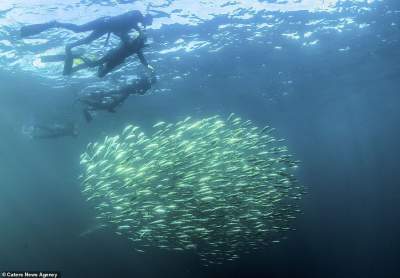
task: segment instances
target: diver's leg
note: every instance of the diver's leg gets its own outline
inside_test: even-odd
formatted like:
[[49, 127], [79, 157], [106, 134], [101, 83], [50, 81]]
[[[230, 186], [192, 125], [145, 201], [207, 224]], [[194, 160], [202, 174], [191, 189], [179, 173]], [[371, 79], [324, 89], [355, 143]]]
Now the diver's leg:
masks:
[[100, 30], [104, 28], [105, 21], [103, 17], [92, 21], [85, 24], [79, 25], [71, 23], [64, 23], [56, 21], [52, 21], [45, 23], [28, 25], [24, 26], [20, 29], [20, 34], [22, 38], [35, 35], [52, 28], [62, 28], [76, 32], [85, 32], [89, 31]]
[[63, 75], [68, 75], [72, 73], [73, 60], [72, 49], [72, 48], [80, 45], [87, 44], [95, 40], [105, 34], [103, 33], [105, 32], [95, 31], [88, 36], [87, 37], [70, 44], [67, 45], [65, 49], [66, 53], [66, 57], [64, 67]]
[[54, 135], [54, 130], [50, 127], [46, 125], [39, 125], [41, 124], [34, 126], [34, 129], [32, 130], [31, 137], [36, 139], [41, 138], [52, 138]]
[[55, 26], [55, 27], [60, 28], [66, 29], [77, 33], [81, 32], [94, 31], [99, 30], [104, 28], [104, 17], [102, 17], [84, 24], [80, 25], [75, 24], [71, 23], [64, 23], [56, 21], [54, 22]]
[[92, 68], [98, 66], [102, 66], [103, 64], [104, 63], [100, 60], [93, 61], [85, 57], [78, 57], [84, 61], [85, 62], [81, 64], [71, 68], [71, 73], [74, 73], [80, 70], [88, 68]]
[[50, 21], [50, 22], [39, 24], [35, 24], [23, 26], [20, 30], [20, 35], [22, 38], [35, 35], [45, 31], [52, 28], [56, 27], [55, 24], [57, 22], [53, 21]]
[[54, 134], [38, 134], [32, 137], [35, 139], [42, 139], [55, 138], [59, 137], [58, 135]]
[[66, 29], [77, 33], [79, 32], [83, 32], [88, 31], [90, 30], [86, 30], [82, 27], [85, 25], [79, 25], [71, 23], [64, 23], [56, 21], [55, 24], [58, 27], [56, 28], [61, 28]]

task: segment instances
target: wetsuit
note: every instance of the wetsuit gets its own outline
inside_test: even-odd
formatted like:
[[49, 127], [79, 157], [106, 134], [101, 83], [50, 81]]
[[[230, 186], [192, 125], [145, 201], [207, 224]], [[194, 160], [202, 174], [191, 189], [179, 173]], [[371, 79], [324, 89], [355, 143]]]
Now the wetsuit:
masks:
[[54, 21], [42, 24], [37, 24], [25, 26], [21, 28], [21, 36], [25, 37], [37, 34], [51, 28], [62, 28], [70, 30], [74, 32], [85, 32], [92, 31], [92, 33], [87, 37], [70, 44], [66, 45], [66, 57], [63, 75], [69, 75], [71, 72], [73, 58], [71, 54], [71, 49], [79, 45], [88, 44], [106, 34], [112, 33], [120, 37], [122, 42], [127, 42], [129, 38], [128, 34], [131, 29], [135, 29], [140, 32], [140, 28], [138, 27], [138, 23], [142, 23], [144, 25], [150, 25], [152, 21], [150, 16], [145, 16], [139, 11], [130, 11], [117, 16], [107, 17], [102, 17], [82, 25], [78, 25], [70, 23], [63, 23], [56, 21]]
[[115, 108], [121, 104], [127, 99], [129, 95], [136, 94], [142, 95], [146, 93], [156, 81], [155, 77], [153, 75], [151, 78], [143, 77], [137, 80], [133, 83], [129, 85], [123, 87], [118, 90], [113, 91], [106, 93], [102, 93], [94, 95], [87, 97], [83, 97], [78, 100], [86, 106], [83, 111], [85, 118], [88, 122], [92, 121], [92, 117], [91, 112], [103, 110], [113, 113], [115, 112]]
[[123, 43], [122, 41], [117, 48], [111, 50], [103, 57], [96, 61], [92, 61], [86, 58], [81, 57], [84, 63], [73, 68], [71, 68], [70, 72], [75, 72], [81, 69], [98, 66], [98, 76], [103, 77], [125, 61], [125, 59], [134, 54], [136, 54], [143, 65], [149, 68], [149, 65], [144, 56], [142, 50], [145, 46], [145, 36], [141, 32], [138, 37], [134, 39], [129, 39], [129, 42]]

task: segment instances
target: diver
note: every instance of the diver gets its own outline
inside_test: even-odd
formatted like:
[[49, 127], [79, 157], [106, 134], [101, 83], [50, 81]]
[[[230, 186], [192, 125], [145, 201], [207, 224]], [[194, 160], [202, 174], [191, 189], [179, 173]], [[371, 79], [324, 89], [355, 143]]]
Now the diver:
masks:
[[[82, 56], [80, 58], [85, 62], [74, 67], [71, 62], [71, 68], [67, 70], [72, 73], [78, 71], [82, 69], [94, 67], [98, 66], [98, 77], [103, 77], [125, 61], [125, 59], [136, 53], [140, 61], [146, 68], [152, 72], [155, 70], [151, 65], [149, 65], [143, 54], [142, 49], [147, 46], [145, 42], [146, 42], [146, 36], [140, 31], [138, 37], [133, 39], [129, 38], [127, 42], [121, 42], [117, 48], [112, 49], [108, 52], [101, 58], [97, 60], [93, 61], [89, 59]], [[77, 57], [72, 54], [71, 52], [71, 57]]]
[[20, 31], [21, 37], [26, 37], [41, 33], [42, 32], [52, 28], [62, 28], [70, 30], [76, 33], [92, 31], [90, 35], [82, 39], [67, 45], [65, 49], [66, 55], [63, 74], [67, 75], [71, 74], [73, 59], [71, 51], [74, 47], [90, 43], [106, 34], [107, 34], [106, 45], [111, 33], [112, 33], [119, 37], [122, 42], [128, 42], [130, 38], [128, 34], [130, 30], [134, 29], [140, 33], [141, 31], [138, 25], [140, 23], [145, 27], [151, 25], [153, 20], [152, 16], [148, 14], [145, 17], [140, 11], [134, 10], [115, 16], [102, 17], [82, 25], [79, 25], [71, 23], [62, 23], [57, 21], [53, 21], [41, 24], [35, 24], [22, 27]]
[[115, 113], [115, 108], [124, 102], [128, 98], [129, 94], [127, 93], [116, 93], [113, 92], [109, 93], [98, 93], [94, 95], [85, 96], [78, 99], [85, 107], [83, 111], [84, 116], [87, 122], [91, 122], [93, 119], [93, 115], [92, 117], [93, 112], [102, 110], [107, 111], [111, 113]]
[[135, 94], [143, 95], [149, 90], [156, 81], [156, 77], [153, 75], [150, 77], [143, 77], [128, 85], [123, 87], [118, 90], [107, 92], [102, 92], [93, 94], [89, 94], [76, 99], [81, 102], [85, 107], [83, 111], [84, 116], [87, 122], [91, 122], [93, 119], [93, 113], [96, 111], [101, 111], [101, 110], [110, 112], [115, 114], [115, 108], [123, 103], [130, 95]]
[[64, 124], [54, 123], [56, 124], [49, 125], [45, 125], [41, 124], [33, 125], [27, 128], [23, 128], [23, 133], [29, 135], [32, 139], [56, 138], [69, 136], [76, 137], [78, 136], [78, 130], [76, 124], [72, 123], [68, 123]]

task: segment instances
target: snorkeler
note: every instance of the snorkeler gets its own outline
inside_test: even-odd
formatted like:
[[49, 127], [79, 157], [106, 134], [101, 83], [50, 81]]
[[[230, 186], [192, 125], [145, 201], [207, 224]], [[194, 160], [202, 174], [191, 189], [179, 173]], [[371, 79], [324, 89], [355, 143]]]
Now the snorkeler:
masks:
[[129, 95], [136, 94], [142, 95], [146, 93], [156, 81], [154, 74], [150, 77], [143, 77], [137, 80], [131, 84], [114, 91], [97, 93], [83, 96], [78, 99], [85, 107], [83, 111], [84, 116], [87, 122], [91, 122], [93, 119], [92, 113], [96, 111], [107, 111], [113, 113], [115, 112], [115, 108], [123, 103], [127, 99]]
[[44, 125], [40, 124], [31, 126], [23, 129], [23, 132], [28, 135], [32, 138], [36, 139], [51, 138], [57, 138], [61, 137], [70, 136], [74, 137], [78, 136], [78, 132], [77, 127], [76, 125], [72, 123], [63, 124], [55, 123], [57, 124], [48, 125]]
[[70, 23], [63, 23], [56, 21], [52, 21], [47, 23], [28, 25], [21, 28], [20, 32], [22, 37], [26, 37], [31, 36], [52, 28], [62, 28], [70, 30], [77, 33], [91, 31], [93, 32], [87, 37], [67, 45], [65, 49], [66, 51], [66, 56], [63, 75], [67, 75], [71, 74], [73, 59], [71, 51], [73, 47], [85, 44], [88, 44], [106, 34], [108, 35], [106, 42], [107, 43], [111, 33], [112, 33], [119, 37], [122, 42], [128, 42], [130, 38], [128, 34], [130, 30], [135, 29], [140, 33], [141, 31], [138, 25], [140, 22], [144, 27], [151, 25], [153, 20], [151, 15], [144, 16], [140, 11], [135, 10], [116, 16], [102, 17], [82, 25], [78, 25]]
[[70, 72], [75, 72], [82, 69], [94, 67], [98, 66], [98, 77], [103, 77], [110, 72], [116, 67], [120, 65], [124, 62], [126, 58], [134, 54], [137, 54], [139, 59], [144, 66], [152, 72], [155, 70], [151, 65], [149, 65], [144, 56], [142, 50], [145, 46], [146, 36], [141, 32], [139, 32], [139, 36], [134, 39], [130, 39], [126, 42], [121, 42], [118, 48], [112, 49], [108, 52], [101, 58], [92, 62], [90, 59], [83, 57], [79, 57], [85, 62], [74, 67], [71, 63], [71, 68], [66, 70]]

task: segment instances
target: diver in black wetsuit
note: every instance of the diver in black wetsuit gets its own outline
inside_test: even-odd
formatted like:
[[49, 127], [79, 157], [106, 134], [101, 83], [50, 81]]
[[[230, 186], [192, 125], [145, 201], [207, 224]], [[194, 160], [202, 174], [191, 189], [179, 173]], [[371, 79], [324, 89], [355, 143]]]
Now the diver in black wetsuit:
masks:
[[89, 122], [93, 120], [92, 113], [96, 111], [107, 111], [113, 113], [115, 112], [115, 108], [124, 102], [129, 96], [129, 95], [136, 94], [142, 95], [146, 93], [156, 81], [154, 74], [150, 77], [143, 77], [137, 80], [131, 84], [114, 91], [108, 92], [103, 92], [84, 96], [78, 99], [85, 107], [83, 111], [86, 121]]
[[105, 56], [96, 61], [92, 61], [83, 57], [79, 57], [85, 62], [73, 68], [71, 64], [71, 69], [68, 69], [69, 72], [75, 72], [81, 69], [99, 66], [98, 71], [98, 76], [103, 77], [125, 61], [126, 58], [134, 54], [137, 54], [142, 64], [152, 72], [154, 71], [153, 66], [149, 65], [144, 56], [142, 50], [146, 45], [145, 43], [146, 39], [145, 35], [141, 31], [138, 37], [134, 39], [130, 39], [126, 42], [121, 42], [119, 46], [115, 49], [111, 49]]
[[77, 127], [75, 124], [71, 123], [64, 124], [60, 124], [56, 123], [58, 124], [48, 125], [41, 125], [43, 124], [34, 125], [24, 130], [24, 133], [28, 134], [31, 138], [37, 139], [52, 138], [57, 138], [61, 137], [70, 136], [74, 137], [78, 136], [78, 132]]
[[66, 56], [63, 75], [69, 75], [72, 67], [73, 59], [71, 51], [73, 47], [85, 44], [88, 44], [106, 34], [108, 33], [107, 42], [111, 33], [115, 34], [120, 38], [122, 42], [129, 42], [129, 36], [128, 34], [131, 29], [134, 29], [141, 33], [141, 31], [138, 25], [140, 23], [144, 26], [152, 25], [152, 16], [148, 15], [144, 16], [140, 11], [134, 10], [117, 16], [107, 17], [102, 17], [82, 25], [78, 25], [70, 23], [63, 23], [56, 21], [52, 21], [47, 23], [30, 25], [21, 28], [21, 37], [25, 37], [37, 34], [52, 28], [62, 28], [70, 30], [74, 32], [83, 32], [92, 31], [92, 33], [87, 37], [70, 44], [66, 45]]

